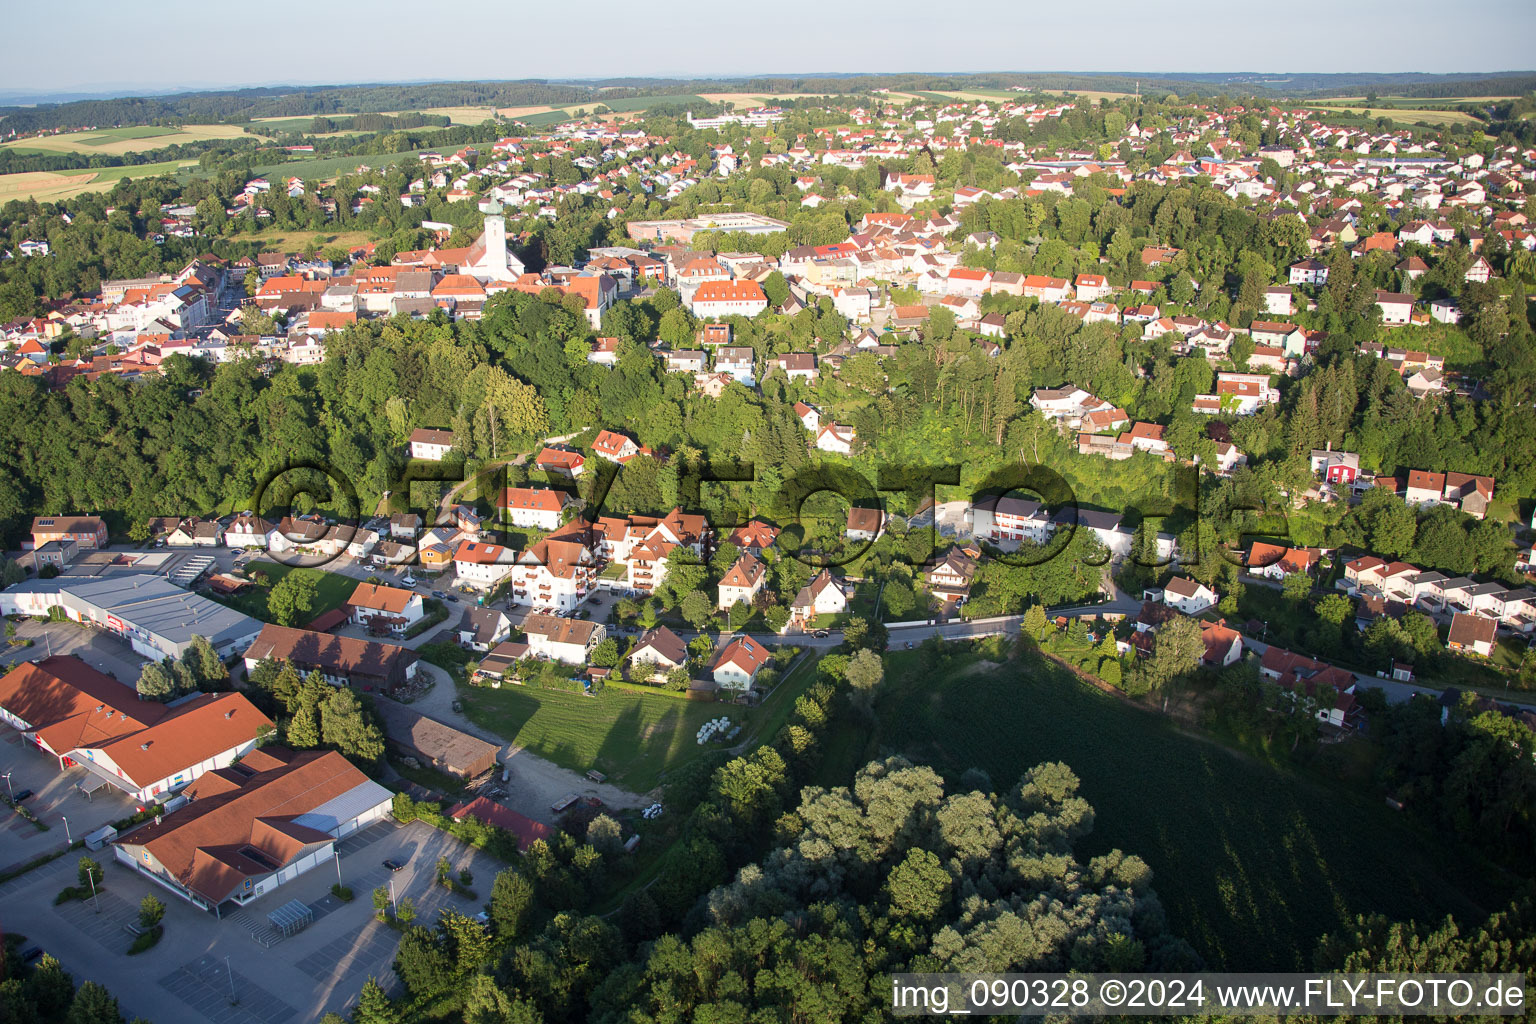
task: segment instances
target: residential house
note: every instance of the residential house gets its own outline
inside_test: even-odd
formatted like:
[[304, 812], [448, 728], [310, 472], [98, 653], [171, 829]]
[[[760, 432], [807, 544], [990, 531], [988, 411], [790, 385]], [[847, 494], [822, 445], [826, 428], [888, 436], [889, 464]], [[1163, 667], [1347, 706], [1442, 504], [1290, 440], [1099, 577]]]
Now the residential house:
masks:
[[1491, 657], [1496, 642], [1497, 622], [1493, 619], [1478, 614], [1457, 612], [1453, 614], [1447, 641], [1447, 647], [1452, 650], [1473, 653], [1483, 657]]
[[1205, 650], [1201, 663], [1213, 668], [1220, 668], [1234, 664], [1241, 659], [1243, 651], [1242, 636], [1237, 631], [1227, 627], [1224, 619], [1215, 622], [1201, 621], [1201, 635]]
[[771, 654], [764, 646], [745, 634], [729, 641], [711, 666], [712, 675], [716, 684], [723, 689], [745, 691], [751, 687], [764, 667], [771, 663]]
[[738, 603], [752, 604], [755, 598], [763, 589], [766, 578], [766, 565], [750, 552], [743, 552], [722, 577], [718, 587], [717, 608], [722, 611], [729, 610]]
[[585, 665], [592, 649], [606, 637], [606, 627], [600, 623], [545, 614], [535, 614], [526, 617], [521, 625], [532, 655], [574, 665]]
[[884, 512], [879, 509], [852, 507], [848, 512], [844, 535], [848, 540], [873, 542], [884, 532], [887, 520]]
[[424, 609], [422, 597], [412, 590], [364, 582], [356, 587], [347, 603], [351, 621], [358, 624], [384, 624], [396, 632], [403, 632], [410, 626], [421, 620], [424, 614]]
[[242, 512], [234, 517], [225, 531], [224, 537], [226, 546], [246, 548], [265, 548], [269, 546], [271, 537], [276, 531], [273, 524], [261, 517], [249, 512]]
[[498, 502], [498, 507], [506, 519], [517, 527], [552, 531], [561, 525], [565, 509], [574, 503], [574, 499], [565, 492], [550, 488], [528, 487], [505, 488]]
[[1382, 322], [1387, 325], [1402, 325], [1410, 323], [1412, 317], [1413, 297], [1407, 294], [1393, 293], [1378, 289], [1375, 294], [1375, 303], [1382, 315]]
[[1217, 595], [1210, 587], [1186, 577], [1173, 577], [1156, 596], [1163, 603], [1177, 609], [1187, 615], [1195, 616], [1214, 606], [1217, 601]]
[[539, 470], [573, 479], [579, 478], [584, 470], [585, 457], [573, 449], [561, 446], [545, 446], [535, 459], [535, 467]]
[[[656, 626], [644, 633], [629, 654], [628, 659], [633, 675], [639, 675], [641, 679], [659, 680], [675, 669], [687, 665], [688, 654], [686, 645], [675, 633], [665, 626]], [[635, 668], [645, 666], [636, 673]]]
[[1254, 542], [1251, 546], [1245, 563], [1249, 574], [1278, 580], [1295, 573], [1310, 573], [1320, 557], [1317, 549], [1306, 548], [1296, 549], [1264, 542]]
[[410, 458], [428, 461], [443, 461], [454, 447], [455, 441], [453, 432], [449, 430], [426, 428], [418, 428], [411, 433], [408, 443]]
[[457, 581], [462, 584], [480, 590], [491, 590], [511, 574], [515, 557], [511, 549], [498, 545], [477, 541], [464, 541], [457, 546], [452, 558]]
[[1311, 450], [1310, 455], [1310, 465], [1312, 472], [1331, 484], [1338, 485], [1352, 485], [1359, 475], [1359, 453], [1331, 450], [1331, 443], [1322, 450]]
[[488, 652], [509, 639], [511, 632], [511, 624], [507, 615], [499, 609], [484, 607], [472, 607], [466, 609], [458, 627], [458, 642], [462, 647], [479, 652]]
[[946, 607], [957, 608], [968, 599], [970, 586], [979, 567], [980, 551], [974, 547], [956, 547], [947, 550], [932, 567], [923, 573], [924, 583], [931, 594]]
[[641, 449], [635, 441], [622, 434], [605, 429], [600, 431], [592, 443], [593, 453], [598, 457], [621, 464], [626, 463], [640, 453]]
[[817, 433], [814, 444], [817, 449], [828, 452], [845, 455], [850, 454], [856, 439], [856, 433], [852, 426], [831, 423], [822, 427]]
[[54, 541], [72, 541], [82, 550], [94, 550], [107, 547], [108, 533], [104, 520], [96, 516], [56, 516], [48, 515], [35, 517], [32, 523], [30, 539], [22, 545], [29, 550]]
[[419, 656], [414, 651], [402, 646], [327, 634], [269, 624], [263, 627], [257, 639], [244, 653], [245, 668], [249, 674], [264, 659], [288, 661], [303, 675], [318, 671], [330, 684], [395, 691], [415, 678]]
[[824, 569], [800, 590], [791, 604], [791, 621], [805, 626], [817, 616], [841, 614], [847, 610], [848, 602], [842, 586], [828, 570]]

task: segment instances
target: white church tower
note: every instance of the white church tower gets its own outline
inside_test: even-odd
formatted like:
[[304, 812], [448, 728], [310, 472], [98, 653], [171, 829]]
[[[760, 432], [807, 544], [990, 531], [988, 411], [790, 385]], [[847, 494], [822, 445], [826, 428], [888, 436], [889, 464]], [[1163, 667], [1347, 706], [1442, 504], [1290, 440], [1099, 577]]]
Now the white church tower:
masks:
[[510, 254], [507, 247], [505, 222], [500, 204], [496, 202], [487, 208], [483, 233], [471, 248], [468, 262], [464, 272], [484, 282], [500, 281], [505, 282], [515, 280], [523, 274], [525, 269], [522, 263]]

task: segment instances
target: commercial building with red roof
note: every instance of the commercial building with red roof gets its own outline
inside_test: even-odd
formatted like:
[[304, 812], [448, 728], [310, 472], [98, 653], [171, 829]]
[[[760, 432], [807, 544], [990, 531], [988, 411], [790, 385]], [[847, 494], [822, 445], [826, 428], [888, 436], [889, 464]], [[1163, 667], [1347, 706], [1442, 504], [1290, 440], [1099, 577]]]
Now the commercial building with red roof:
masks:
[[218, 914], [253, 901], [313, 868], [330, 864], [335, 858], [335, 841], [383, 818], [390, 810], [393, 794], [369, 779], [337, 751], [292, 751], [281, 748], [256, 749], [238, 763], [207, 772], [186, 789], [189, 803], [120, 837], [114, 844], [115, 857], [193, 904]]

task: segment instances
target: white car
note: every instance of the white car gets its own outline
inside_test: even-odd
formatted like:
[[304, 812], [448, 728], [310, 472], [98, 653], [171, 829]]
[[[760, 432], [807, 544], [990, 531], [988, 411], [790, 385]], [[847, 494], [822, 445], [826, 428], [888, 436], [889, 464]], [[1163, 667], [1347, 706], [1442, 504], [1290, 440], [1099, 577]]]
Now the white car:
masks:
[[408, 576], [403, 577], [401, 582], [408, 588], [414, 588], [417, 584], [416, 579], [412, 576], [406, 575]]

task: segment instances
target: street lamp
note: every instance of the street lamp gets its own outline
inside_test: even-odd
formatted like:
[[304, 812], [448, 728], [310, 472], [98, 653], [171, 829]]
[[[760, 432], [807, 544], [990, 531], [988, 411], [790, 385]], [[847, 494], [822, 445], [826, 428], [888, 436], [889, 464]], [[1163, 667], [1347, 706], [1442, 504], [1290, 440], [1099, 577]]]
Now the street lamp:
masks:
[[67, 816], [61, 815], [66, 831], [67, 845], [72, 845], [72, 839], [68, 824]]
[[8, 771], [2, 774], [7, 784], [8, 792], [14, 804], [14, 792], [11, 783], [12, 772]]
[[94, 910], [98, 915], [100, 912], [99, 901], [97, 898], [96, 888], [94, 882], [94, 870], [89, 870], [87, 874], [92, 893], [92, 901]]
[[231, 1005], [238, 1003], [238, 998], [236, 994], [232, 973], [232, 969], [230, 965], [230, 957], [226, 955], [226, 966], [230, 984], [231, 994], [230, 999]]

